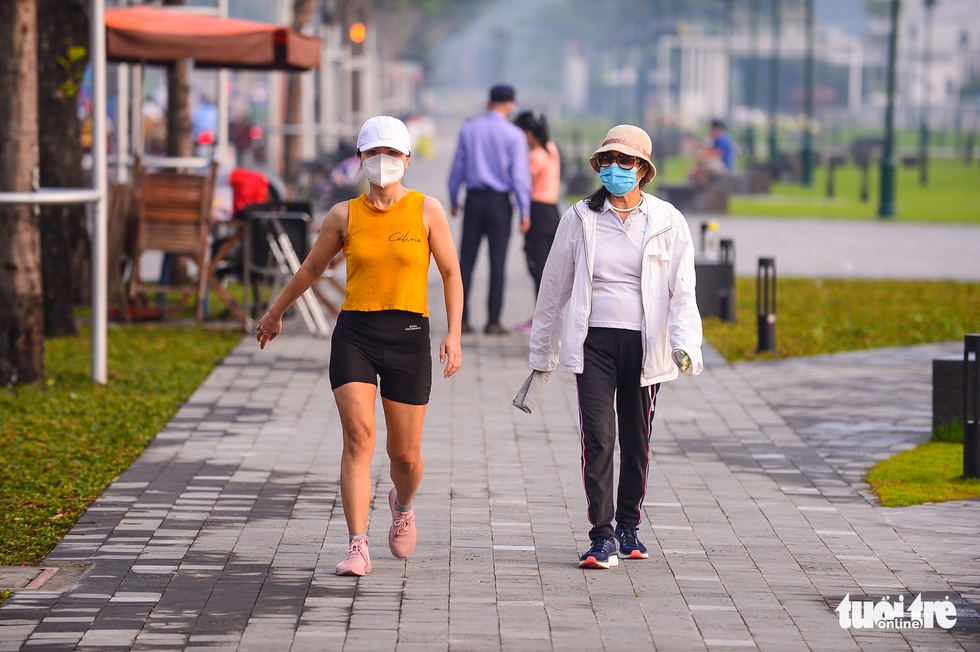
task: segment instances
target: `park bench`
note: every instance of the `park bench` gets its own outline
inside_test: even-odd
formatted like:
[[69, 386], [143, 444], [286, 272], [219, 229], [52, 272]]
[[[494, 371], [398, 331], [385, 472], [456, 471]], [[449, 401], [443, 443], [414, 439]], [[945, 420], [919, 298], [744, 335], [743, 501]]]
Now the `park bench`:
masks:
[[771, 192], [771, 186], [773, 175], [769, 165], [761, 163], [748, 163], [740, 174], [733, 175], [729, 179], [730, 191], [735, 194], [767, 194]]
[[656, 194], [660, 198], [671, 203], [683, 213], [727, 214], [729, 209], [728, 205], [731, 192], [729, 184], [727, 180], [718, 179], [701, 186], [686, 184], [661, 184]]

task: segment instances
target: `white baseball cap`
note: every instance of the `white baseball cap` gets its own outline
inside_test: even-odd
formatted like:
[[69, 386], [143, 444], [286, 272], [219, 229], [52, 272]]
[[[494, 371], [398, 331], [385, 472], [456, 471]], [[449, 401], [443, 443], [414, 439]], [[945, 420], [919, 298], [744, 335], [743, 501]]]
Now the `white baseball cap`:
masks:
[[383, 115], [370, 118], [365, 122], [360, 131], [357, 140], [357, 152], [379, 147], [389, 147], [397, 150], [406, 155], [411, 155], [411, 139], [406, 125], [400, 119]]

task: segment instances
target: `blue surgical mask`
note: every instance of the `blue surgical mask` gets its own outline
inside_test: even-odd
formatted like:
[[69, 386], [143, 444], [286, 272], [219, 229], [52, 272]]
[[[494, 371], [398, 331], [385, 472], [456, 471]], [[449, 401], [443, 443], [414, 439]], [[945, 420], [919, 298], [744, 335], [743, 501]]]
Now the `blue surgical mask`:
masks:
[[599, 175], [601, 181], [605, 188], [614, 196], [624, 196], [637, 186], [638, 182], [635, 168], [629, 169], [624, 169], [615, 164], [601, 168]]

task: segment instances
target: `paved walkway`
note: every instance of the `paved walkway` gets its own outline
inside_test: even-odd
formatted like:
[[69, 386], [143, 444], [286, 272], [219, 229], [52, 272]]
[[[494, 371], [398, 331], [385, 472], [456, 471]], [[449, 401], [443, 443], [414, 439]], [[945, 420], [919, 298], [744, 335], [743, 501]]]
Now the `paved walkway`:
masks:
[[[582, 571], [574, 563], [587, 542], [576, 433], [574, 385], [566, 375], [556, 376], [536, 414], [524, 415], [507, 404], [525, 374], [526, 336], [467, 336], [464, 371], [449, 381], [437, 380], [426, 429], [426, 475], [416, 503], [422, 541], [409, 561], [393, 559], [385, 550], [387, 471], [381, 437], [373, 466], [378, 490], [368, 534], [374, 543], [374, 571], [361, 580], [332, 574], [347, 541], [336, 481], [340, 450], [339, 425], [326, 377], [328, 343], [305, 335], [294, 321], [288, 334], [263, 353], [246, 338], [218, 368], [137, 461], [93, 506], [46, 561], [45, 567], [85, 571], [63, 591], [19, 591], [0, 608], [0, 650], [226, 649], [231, 650], [435, 650], [772, 649], [980, 649], [980, 620], [970, 604], [980, 604], [976, 558], [980, 503], [975, 501], [901, 509], [880, 509], [859, 478], [870, 462], [924, 439], [930, 418], [927, 372], [932, 356], [956, 347], [942, 346], [730, 366], [710, 351], [704, 375], [667, 384], [658, 403], [649, 489], [641, 532], [652, 558], [607, 571]], [[875, 600], [904, 592], [956, 603], [957, 628], [867, 632], [842, 628], [833, 610], [846, 594]]]
[[[336, 577], [333, 570], [347, 543], [338, 489], [340, 427], [327, 380], [328, 341], [310, 337], [296, 319], [265, 352], [246, 336], [145, 451], [90, 509], [44, 563], [56, 572], [38, 588], [18, 591], [0, 607], [0, 650], [460, 650], [851, 650], [980, 650], [980, 500], [884, 510], [860, 479], [871, 463], [927, 439], [931, 416], [931, 358], [962, 350], [958, 343], [729, 366], [709, 347], [704, 374], [665, 385], [658, 402], [648, 493], [640, 532], [651, 557], [604, 571], [580, 571], [575, 561], [588, 544], [572, 378], [556, 373], [537, 412], [528, 416], [510, 407], [509, 401], [526, 374], [527, 336], [465, 336], [463, 370], [448, 382], [437, 375], [425, 433], [426, 474], [415, 505], [421, 534], [418, 550], [408, 561], [392, 558], [386, 549], [388, 487], [383, 427], [373, 465], [376, 499], [369, 528], [375, 569], [365, 578]], [[842, 627], [834, 610], [843, 598], [877, 601], [902, 594], [955, 603], [958, 621], [955, 629], [866, 630]], [[515, 237], [505, 315], [508, 324], [525, 320], [530, 313], [532, 290]], [[473, 324], [479, 324], [485, 297], [478, 288], [473, 303]], [[434, 301], [433, 332], [437, 338], [444, 327]]]

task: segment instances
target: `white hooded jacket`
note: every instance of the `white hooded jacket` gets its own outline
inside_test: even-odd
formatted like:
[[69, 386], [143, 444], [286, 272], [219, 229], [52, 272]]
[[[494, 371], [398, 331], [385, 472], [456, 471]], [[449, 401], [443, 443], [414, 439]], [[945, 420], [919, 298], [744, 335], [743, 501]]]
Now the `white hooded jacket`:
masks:
[[[691, 375], [699, 374], [703, 370], [701, 318], [696, 303], [695, 288], [694, 243], [686, 219], [673, 205], [643, 192], [644, 209], [648, 216], [647, 230], [642, 247], [643, 259], [641, 272], [643, 361], [640, 384], [646, 386], [675, 379], [679, 371], [671, 357], [672, 349], [683, 349], [692, 360]], [[554, 371], [560, 364], [567, 372], [582, 373], [584, 366], [584, 344], [588, 330], [592, 304], [592, 286], [597, 213], [588, 208], [586, 200], [581, 200], [562, 215], [544, 270], [532, 323], [529, 363], [533, 370]]]

